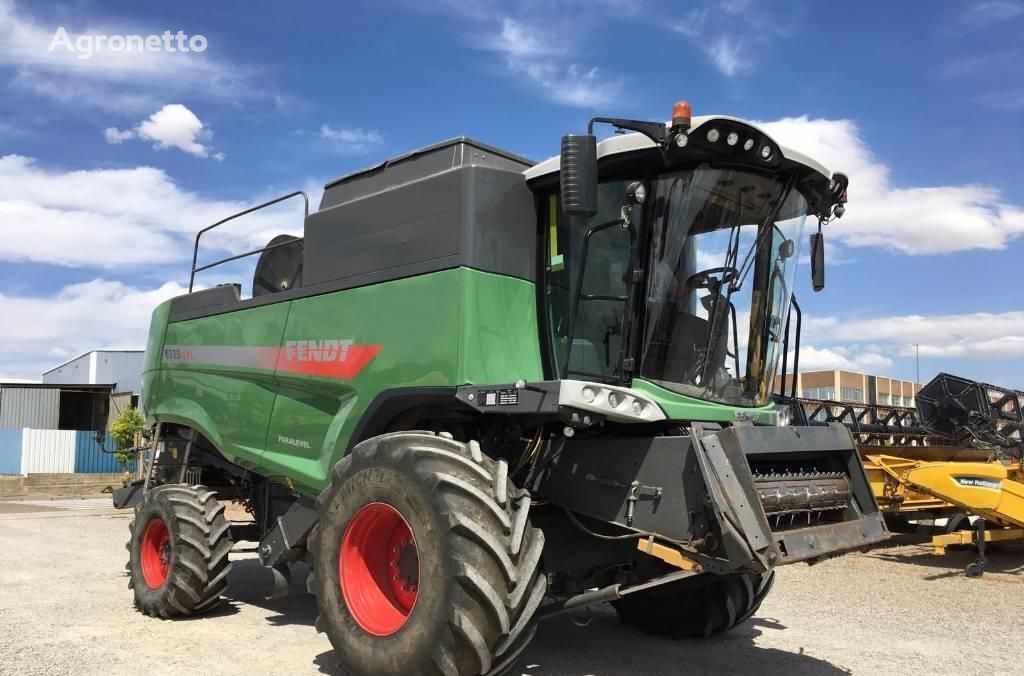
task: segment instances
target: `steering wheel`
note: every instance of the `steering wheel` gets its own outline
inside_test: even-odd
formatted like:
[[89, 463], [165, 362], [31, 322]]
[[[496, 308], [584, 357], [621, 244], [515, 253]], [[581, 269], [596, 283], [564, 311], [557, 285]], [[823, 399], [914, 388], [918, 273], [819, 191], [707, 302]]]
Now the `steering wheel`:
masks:
[[[730, 284], [734, 281], [739, 278], [739, 271], [733, 267], [726, 266], [707, 269], [692, 275], [686, 280], [685, 287], [692, 289], [719, 289], [723, 286]], [[720, 279], [716, 275], [721, 275]]]

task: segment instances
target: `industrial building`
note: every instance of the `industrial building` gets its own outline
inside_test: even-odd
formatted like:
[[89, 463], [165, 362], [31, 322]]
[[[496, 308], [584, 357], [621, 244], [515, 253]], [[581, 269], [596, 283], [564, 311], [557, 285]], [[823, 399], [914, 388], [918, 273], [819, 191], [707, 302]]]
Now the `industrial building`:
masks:
[[140, 392], [144, 353], [142, 350], [93, 350], [42, 373], [42, 383], [0, 383], [0, 429], [28, 428], [46, 430], [104, 430], [122, 409], [129, 406], [137, 406]]
[[110, 472], [119, 471], [119, 464], [105, 448], [112, 447], [108, 436], [104, 434], [122, 410], [138, 405], [144, 354], [142, 350], [94, 350], [44, 372], [40, 383], [0, 383], [0, 474]]
[[116, 392], [131, 392], [137, 395], [141, 392], [144, 357], [144, 350], [93, 350], [68, 361], [43, 373], [41, 381], [45, 384], [61, 384], [65, 385], [86, 384], [92, 385], [111, 384]]
[[[798, 398], [829, 400], [841, 402], [905, 407], [912, 408], [916, 407], [916, 394], [921, 386], [912, 382], [887, 377], [842, 370], [803, 371], [797, 375], [796, 388]], [[792, 375], [787, 375], [785, 392], [789, 393], [792, 385]]]

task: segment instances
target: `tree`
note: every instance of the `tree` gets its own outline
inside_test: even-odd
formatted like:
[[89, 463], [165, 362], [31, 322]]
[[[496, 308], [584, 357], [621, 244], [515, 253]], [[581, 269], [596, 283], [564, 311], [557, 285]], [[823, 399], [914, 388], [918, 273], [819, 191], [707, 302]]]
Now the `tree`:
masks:
[[137, 435], [144, 429], [145, 423], [143, 416], [136, 408], [128, 407], [120, 413], [111, 426], [110, 432], [115, 444], [115, 457], [124, 467], [133, 455], [128, 451], [134, 446]]

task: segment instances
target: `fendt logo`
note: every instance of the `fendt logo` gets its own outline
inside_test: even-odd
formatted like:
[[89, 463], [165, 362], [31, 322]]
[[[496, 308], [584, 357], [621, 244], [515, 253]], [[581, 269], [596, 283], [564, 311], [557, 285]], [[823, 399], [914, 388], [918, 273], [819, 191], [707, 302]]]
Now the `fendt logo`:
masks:
[[359, 345], [352, 339], [304, 339], [286, 341], [281, 347], [257, 346], [222, 346], [166, 345], [163, 351], [163, 361], [168, 364], [190, 367], [204, 365], [211, 365], [223, 368], [262, 369], [292, 374], [317, 376], [350, 380], [360, 373], [377, 355], [382, 349], [381, 345]]
[[341, 362], [346, 360], [350, 348], [354, 343], [353, 339], [338, 340], [327, 339], [323, 340], [297, 340], [285, 342], [285, 353], [287, 361], [314, 362]]

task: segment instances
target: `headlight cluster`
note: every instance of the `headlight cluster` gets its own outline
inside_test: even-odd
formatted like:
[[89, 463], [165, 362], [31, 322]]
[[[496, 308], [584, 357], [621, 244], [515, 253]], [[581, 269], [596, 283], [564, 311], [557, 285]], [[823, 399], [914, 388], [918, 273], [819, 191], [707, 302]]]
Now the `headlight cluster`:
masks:
[[776, 419], [776, 425], [782, 427], [787, 427], [791, 425], [792, 421], [792, 412], [789, 405], [781, 404], [775, 405]]
[[[759, 138], [749, 130], [734, 130], [726, 130], [724, 137], [725, 144], [731, 148], [740, 146], [740, 138], [744, 138], [741, 148], [748, 153], [756, 147], [758, 155], [763, 161], [770, 161], [774, 158], [775, 150], [773, 146], [767, 139]], [[717, 144], [723, 137], [723, 131], [716, 126], [713, 126], [706, 131], [705, 138], [709, 144]]]
[[631, 389], [603, 384], [583, 381], [564, 380], [560, 382], [559, 406], [599, 413], [611, 420], [622, 422], [650, 422], [665, 419], [665, 414], [657, 404]]

